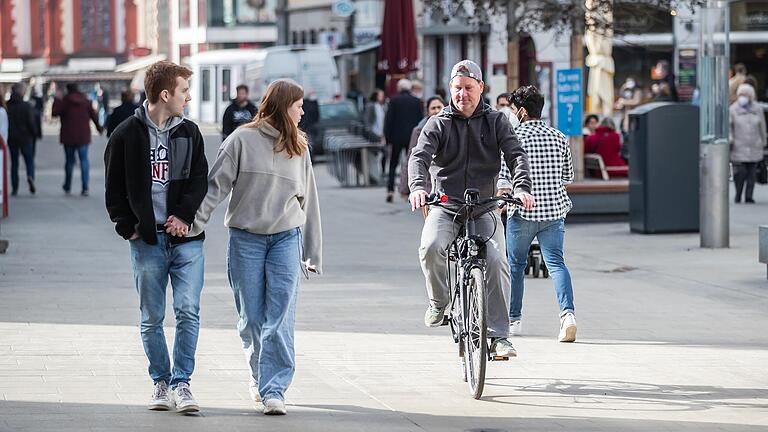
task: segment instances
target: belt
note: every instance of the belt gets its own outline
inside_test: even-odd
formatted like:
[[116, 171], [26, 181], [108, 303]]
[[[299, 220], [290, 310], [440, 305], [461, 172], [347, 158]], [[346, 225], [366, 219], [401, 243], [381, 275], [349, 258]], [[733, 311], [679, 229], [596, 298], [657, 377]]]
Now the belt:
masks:
[[156, 232], [166, 232], [166, 228], [165, 225], [159, 224], [157, 224], [156, 227]]

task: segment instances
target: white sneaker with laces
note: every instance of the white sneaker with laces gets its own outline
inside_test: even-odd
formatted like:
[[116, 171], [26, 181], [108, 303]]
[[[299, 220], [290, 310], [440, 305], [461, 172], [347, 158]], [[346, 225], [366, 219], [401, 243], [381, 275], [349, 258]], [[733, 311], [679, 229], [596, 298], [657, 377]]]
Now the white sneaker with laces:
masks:
[[574, 342], [576, 339], [576, 335], [577, 329], [575, 317], [573, 313], [569, 312], [561, 317], [560, 325], [560, 329], [558, 338], [559, 342]]
[[510, 336], [521, 336], [522, 334], [522, 327], [521, 320], [515, 320], [510, 322], [509, 331]]
[[284, 401], [279, 399], [271, 398], [273, 399], [268, 399], [264, 401], [264, 415], [284, 415], [287, 413]]
[[169, 410], [173, 408], [173, 403], [169, 395], [169, 391], [167, 383], [164, 381], [158, 381], [154, 386], [154, 390], [149, 404], [148, 405], [148, 410], [165, 411]]
[[258, 403], [262, 402], [258, 387], [258, 382], [251, 380], [249, 383], [249, 393], [251, 398], [254, 402]]
[[200, 409], [198, 403], [194, 398], [189, 387], [189, 384], [185, 382], [180, 382], [172, 392], [176, 407], [176, 411], [179, 413], [189, 413], [198, 412]]
[[497, 338], [493, 340], [490, 348], [491, 352], [491, 356], [496, 357], [516, 357], [516, 351], [512, 344], [508, 338]]
[[424, 322], [427, 327], [440, 327], [443, 323], [445, 307], [439, 308], [429, 305], [426, 311], [424, 318]]

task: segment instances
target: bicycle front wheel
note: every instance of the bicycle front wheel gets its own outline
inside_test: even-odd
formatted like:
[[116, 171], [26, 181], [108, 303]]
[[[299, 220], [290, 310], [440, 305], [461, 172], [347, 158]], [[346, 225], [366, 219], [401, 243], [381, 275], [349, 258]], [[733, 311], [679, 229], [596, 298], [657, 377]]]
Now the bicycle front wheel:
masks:
[[465, 359], [467, 379], [471, 395], [476, 399], [480, 398], [483, 392], [488, 354], [486, 321], [486, 290], [483, 272], [480, 268], [473, 268], [470, 273], [466, 295], [467, 307], [466, 325], [465, 350]]

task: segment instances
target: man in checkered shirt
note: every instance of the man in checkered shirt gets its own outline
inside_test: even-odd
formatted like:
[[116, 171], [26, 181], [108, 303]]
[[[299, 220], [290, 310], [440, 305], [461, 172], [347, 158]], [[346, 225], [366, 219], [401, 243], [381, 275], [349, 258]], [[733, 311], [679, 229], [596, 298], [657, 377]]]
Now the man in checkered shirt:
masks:
[[[572, 159], [567, 138], [559, 131], [545, 124], [540, 118], [545, 99], [535, 86], [525, 86], [516, 90], [510, 97], [512, 109], [521, 123], [515, 130], [519, 140], [528, 155], [533, 186], [532, 193], [537, 204], [533, 209], [510, 209], [506, 230], [506, 237], [511, 284], [510, 335], [520, 335], [524, 286], [524, 273], [531, 244], [537, 236], [544, 260], [554, 283], [560, 308], [560, 329], [558, 337], [559, 342], [575, 342], [576, 333], [571, 276], [564, 262], [563, 251], [565, 229], [564, 225], [565, 217], [573, 205], [567, 194], [565, 186], [572, 183], [574, 175]], [[503, 160], [497, 186], [500, 192], [508, 191], [511, 187], [511, 176]]]

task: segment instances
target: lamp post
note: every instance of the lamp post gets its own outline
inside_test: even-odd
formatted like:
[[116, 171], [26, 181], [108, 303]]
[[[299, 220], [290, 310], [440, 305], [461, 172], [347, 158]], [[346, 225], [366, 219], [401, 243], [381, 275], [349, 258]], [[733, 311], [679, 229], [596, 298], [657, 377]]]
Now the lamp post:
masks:
[[700, 246], [706, 248], [729, 248], [729, 212], [728, 189], [729, 165], [729, 120], [728, 116], [729, 88], [728, 84], [729, 50], [729, 8], [727, 0], [707, 0], [701, 9], [701, 23], [699, 73], [701, 78], [700, 93]]

